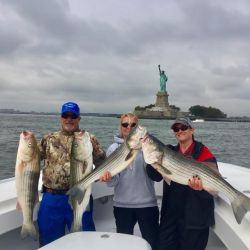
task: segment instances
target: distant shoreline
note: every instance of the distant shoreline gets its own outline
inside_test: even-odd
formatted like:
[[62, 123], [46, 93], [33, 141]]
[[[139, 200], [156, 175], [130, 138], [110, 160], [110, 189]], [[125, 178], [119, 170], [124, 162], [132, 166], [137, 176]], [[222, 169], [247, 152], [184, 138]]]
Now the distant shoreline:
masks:
[[[31, 112], [23, 111], [19, 111], [15, 110], [11, 111], [12, 110], [5, 111], [7, 110], [1, 110], [0, 108], [0, 114], [16, 114], [16, 115], [20, 114], [24, 114], [39, 115], [60, 115], [60, 113], [58, 112], [41, 112], [29, 111]], [[117, 117], [122, 115], [120, 114], [116, 114], [96, 113], [81, 113], [81, 116], [89, 116], [106, 117]]]
[[[229, 117], [231, 118], [201, 118], [205, 121], [203, 122], [209, 121], [226, 122], [249, 122], [250, 124], [250, 118], [233, 117], [234, 118]], [[146, 119], [163, 120], [176, 120], [173, 118], [169, 118], [163, 117], [161, 118], [157, 117], [159, 118], [153, 117], [155, 118], [145, 117], [140, 117], [140, 119]], [[192, 120], [196, 119], [194, 118], [195, 119], [190, 119]]]
[[[26, 112], [28, 111], [23, 111], [8, 109], [0, 109], [0, 114], [20, 114], [47, 115], [60, 115], [60, 113], [58, 112], [38, 112], [34, 111]], [[202, 118], [205, 122], [208, 121], [212, 121], [231, 122], [250, 122], [250, 117], [231, 117], [227, 118]], [[121, 116], [121, 114], [109, 113], [108, 114], [104, 113], [81, 113], [81, 116], [86, 116], [105, 117], [113, 117], [120, 118]], [[160, 118], [152, 117], [142, 117], [139, 119], [146, 119], [165, 120], [173, 120], [173, 118], [168, 118], [164, 117]], [[195, 119], [195, 118], [196, 117], [192, 118]]]

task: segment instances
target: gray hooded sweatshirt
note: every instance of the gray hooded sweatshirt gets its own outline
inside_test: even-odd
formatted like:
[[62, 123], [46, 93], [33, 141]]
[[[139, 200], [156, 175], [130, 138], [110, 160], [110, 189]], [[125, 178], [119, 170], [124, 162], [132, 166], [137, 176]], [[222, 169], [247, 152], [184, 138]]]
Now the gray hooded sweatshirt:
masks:
[[[154, 183], [148, 176], [146, 172], [146, 164], [144, 160], [142, 150], [137, 155], [134, 161], [124, 170], [112, 178], [110, 182], [106, 183], [110, 187], [114, 187], [114, 206], [118, 207], [135, 208], [140, 208], [157, 206], [157, 201], [154, 187]], [[124, 142], [123, 138], [122, 138], [115, 134], [114, 139], [114, 143], [109, 146], [107, 150], [106, 155], [108, 156], [120, 146]]]

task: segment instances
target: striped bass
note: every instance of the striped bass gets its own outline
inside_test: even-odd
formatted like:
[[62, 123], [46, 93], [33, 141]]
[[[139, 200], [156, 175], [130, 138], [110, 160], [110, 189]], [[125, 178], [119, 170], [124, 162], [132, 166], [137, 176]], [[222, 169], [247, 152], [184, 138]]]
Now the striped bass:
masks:
[[15, 171], [15, 177], [17, 197], [17, 208], [20, 208], [22, 210], [23, 218], [23, 223], [21, 231], [21, 237], [24, 238], [28, 235], [37, 240], [38, 235], [33, 220], [33, 212], [36, 202], [38, 202], [38, 184], [40, 172], [40, 166], [39, 151], [38, 147], [37, 142], [34, 135], [29, 131], [23, 131], [20, 135], [20, 139], [17, 154], [16, 164]]
[[105, 160], [99, 167], [94, 169], [91, 173], [73, 187], [66, 193], [75, 197], [80, 203], [84, 196], [85, 191], [88, 186], [94, 182], [99, 180], [102, 175], [108, 170], [111, 174], [113, 176], [117, 174], [126, 168], [135, 158], [137, 154], [141, 148], [141, 144], [140, 140], [145, 136], [147, 132], [145, 128], [141, 126], [137, 126], [132, 130], [122, 145], [118, 148], [108, 157]]
[[228, 198], [230, 200], [234, 215], [238, 224], [240, 224], [244, 216], [250, 209], [250, 198], [234, 188], [215, 171], [203, 163], [187, 157], [176, 152], [172, 150], [167, 147], [161, 142], [156, 138], [150, 135], [146, 135], [142, 142], [142, 148], [144, 156], [145, 162], [149, 164], [154, 166], [158, 172], [162, 174], [162, 176], [173, 181], [184, 185], [188, 185], [188, 181], [194, 176], [197, 176], [201, 179], [204, 190], [211, 192], [221, 192], [225, 194]]
[[[82, 131], [80, 132], [75, 132], [71, 150], [70, 171], [70, 186], [73, 186], [91, 172], [93, 167], [93, 156], [92, 158], [93, 147], [91, 142], [89, 133]], [[78, 204], [77, 200], [73, 197], [70, 198], [70, 202], [73, 210], [73, 222], [71, 226], [71, 232], [82, 231], [82, 216], [84, 211], [88, 205], [91, 192], [91, 185], [89, 185], [86, 191], [82, 203]]]

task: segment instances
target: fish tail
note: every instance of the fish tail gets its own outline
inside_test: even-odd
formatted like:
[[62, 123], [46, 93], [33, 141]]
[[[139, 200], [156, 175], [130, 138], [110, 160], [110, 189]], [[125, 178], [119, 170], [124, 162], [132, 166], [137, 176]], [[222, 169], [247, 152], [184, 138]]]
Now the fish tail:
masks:
[[28, 236], [32, 237], [35, 240], [39, 239], [38, 238], [38, 236], [36, 228], [33, 222], [31, 223], [23, 224], [21, 231], [21, 238], [23, 239], [27, 237]]
[[234, 215], [238, 224], [240, 224], [245, 214], [249, 211], [250, 211], [250, 198], [243, 194], [244, 193], [238, 192], [237, 192], [238, 194], [236, 198], [232, 201], [232, 206]]
[[74, 232], [78, 232], [83, 231], [82, 228], [81, 222], [80, 224], [76, 223], [73, 223], [71, 227], [71, 228], [70, 232], [73, 233]]
[[85, 189], [83, 189], [83, 190], [78, 187], [79, 186], [76, 186], [72, 187], [72, 188], [68, 190], [66, 194], [74, 197], [78, 202], [79, 205], [82, 201], [84, 197], [85, 193]]

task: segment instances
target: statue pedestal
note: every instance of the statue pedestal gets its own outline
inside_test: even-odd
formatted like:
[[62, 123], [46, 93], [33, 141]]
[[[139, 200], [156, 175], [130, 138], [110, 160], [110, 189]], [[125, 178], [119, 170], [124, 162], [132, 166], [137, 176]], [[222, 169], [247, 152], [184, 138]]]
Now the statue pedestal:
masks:
[[175, 119], [178, 117], [184, 116], [188, 115], [188, 112], [183, 112], [176, 109], [170, 107], [168, 101], [168, 93], [165, 91], [160, 91], [155, 95], [157, 96], [155, 106], [151, 107], [153, 108], [139, 107], [137, 110], [136, 108], [134, 112], [139, 118], [150, 119]]
[[157, 94], [157, 97], [155, 105], [156, 107], [169, 108], [168, 97], [169, 96], [167, 92], [160, 92], [160, 90]]

